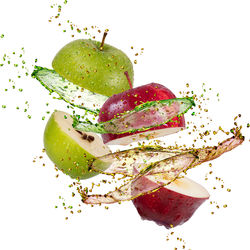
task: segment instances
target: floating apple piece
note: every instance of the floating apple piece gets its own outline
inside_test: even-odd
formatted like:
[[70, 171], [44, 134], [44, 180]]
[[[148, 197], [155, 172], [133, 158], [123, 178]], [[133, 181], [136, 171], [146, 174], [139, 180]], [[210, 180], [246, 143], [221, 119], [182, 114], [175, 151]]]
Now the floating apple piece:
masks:
[[73, 178], [85, 179], [93, 176], [97, 174], [97, 172], [90, 173], [88, 168], [94, 160], [98, 166], [103, 170], [109, 166], [109, 163], [106, 161], [98, 160], [98, 157], [102, 156], [106, 154], [110, 153], [110, 149], [104, 144], [99, 136], [94, 133], [85, 133], [76, 131], [72, 126], [73, 121], [70, 115], [64, 112], [60, 111], [55, 111], [51, 116], [46, 126], [44, 133], [44, 145], [46, 152], [50, 159], [54, 162], [58, 169], [62, 170], [66, 174]]
[[90, 131], [103, 134], [111, 133], [116, 135], [131, 132], [135, 132], [148, 130], [153, 127], [159, 127], [163, 124], [167, 123], [171, 123], [173, 119], [178, 119], [177, 117], [181, 116], [191, 108], [194, 104], [193, 99], [191, 98], [176, 98], [167, 100], [153, 101], [144, 103], [137, 106], [133, 109], [116, 115], [113, 119], [107, 121], [94, 124], [89, 121], [86, 122], [80, 121], [80, 116], [75, 114], [74, 119], [74, 128], [80, 131]]
[[54, 70], [49, 69], [37, 66], [36, 65], [32, 75], [32, 77], [37, 79], [44, 87], [52, 93], [54, 92], [58, 94], [61, 99], [75, 107], [87, 110], [92, 113], [99, 114], [99, 110], [108, 98], [108, 97], [103, 95], [92, 92], [86, 89], [82, 88], [75, 84], [74, 84], [61, 76]]
[[[105, 122], [112, 119], [118, 115], [116, 114], [121, 114], [127, 111], [135, 109], [137, 106], [147, 102], [171, 99], [177, 98], [169, 89], [162, 85], [155, 83], [151, 83], [136, 88], [132, 88], [121, 93], [111, 96], [103, 105], [100, 111], [98, 122]], [[173, 117], [172, 121], [161, 125], [162, 126], [153, 127], [149, 130], [145, 132], [137, 131], [137, 132], [121, 134], [103, 134], [102, 136], [104, 143], [112, 145], [118, 144], [119, 145], [126, 145], [130, 143], [145, 139], [150, 139], [170, 134], [175, 133], [185, 128], [185, 124], [184, 115], [179, 117]], [[153, 122], [158, 112], [156, 111], [150, 113], [151, 117], [150, 121]], [[172, 106], [169, 110], [169, 112], [175, 112], [178, 106]], [[129, 75], [126, 71], [125, 73], [130, 83]], [[138, 125], [140, 125], [140, 120], [137, 121]]]
[[[173, 155], [169, 154], [170, 150], [165, 151], [167, 158], [157, 162], [149, 163], [146, 160], [143, 164], [140, 159], [137, 163], [136, 158], [141, 159], [140, 154], [143, 152], [143, 148], [135, 154], [131, 160], [130, 164], [122, 164], [119, 155], [129, 154], [131, 150], [106, 155], [101, 157], [97, 160], [108, 161], [114, 160], [113, 161], [109, 168], [103, 172], [94, 161], [91, 168], [99, 172], [110, 174], [121, 174], [131, 177], [124, 185], [104, 195], [90, 195], [83, 192], [80, 193], [85, 204], [96, 204], [107, 203], [107, 204], [134, 199], [143, 195], [148, 194], [168, 185], [179, 177], [182, 172], [185, 172], [189, 169], [208, 161], [215, 159], [224, 153], [230, 151], [241, 144], [244, 140], [244, 138], [240, 133], [236, 133], [236, 135], [218, 144], [218, 146], [197, 149], [173, 151]], [[141, 183], [140, 178], [145, 177], [152, 181], [153, 185], [147, 185], [143, 189], [141, 184], [136, 187], [136, 183]], [[149, 151], [146, 147], [144, 150]], [[159, 149], [159, 153], [163, 152]], [[152, 151], [155, 155], [155, 150]], [[159, 157], [163, 157], [163, 154]], [[158, 178], [156, 183], [156, 177]]]
[[111, 96], [129, 89], [129, 84], [124, 74], [124, 71], [128, 71], [133, 81], [133, 66], [130, 60], [124, 52], [112, 46], [105, 43], [104, 42], [107, 33], [105, 31], [102, 42], [89, 39], [80, 39], [71, 42], [66, 45], [58, 52], [53, 60], [52, 65], [55, 71], [68, 80], [81, 87], [93, 92], [106, 96]]
[[[184, 177], [175, 180], [168, 185], [162, 187], [156, 191], [139, 197], [132, 200], [132, 201], [136, 208], [142, 219], [150, 220], [155, 222], [159, 225], [162, 225], [168, 228], [174, 227], [182, 224], [189, 220], [196, 210], [203, 202], [209, 198], [209, 194], [206, 189], [197, 183], [186, 177]], [[158, 185], [154, 182], [160, 181], [159, 178], [164, 178], [164, 173], [159, 176], [155, 176], [155, 181], [153, 181], [145, 176], [141, 178], [135, 183], [132, 184], [135, 188], [143, 190], [143, 189], [152, 188]]]

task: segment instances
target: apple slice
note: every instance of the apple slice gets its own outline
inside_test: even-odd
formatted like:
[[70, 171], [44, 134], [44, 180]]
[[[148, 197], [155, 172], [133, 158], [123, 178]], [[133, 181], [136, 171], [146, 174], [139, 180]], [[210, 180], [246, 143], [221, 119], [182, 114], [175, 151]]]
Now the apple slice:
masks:
[[100, 109], [104, 103], [109, 97], [103, 95], [92, 92], [73, 83], [64, 78], [60, 75], [54, 70], [48, 69], [43, 67], [35, 66], [34, 70], [31, 76], [36, 79], [51, 93], [55, 92], [59, 97], [61, 99], [75, 107], [86, 110], [97, 115], [99, 114]]
[[[83, 202], [87, 204], [110, 204], [118, 202], [131, 200], [152, 193], [176, 180], [183, 172], [186, 173], [189, 169], [199, 165], [205, 162], [213, 160], [219, 157], [223, 154], [232, 150], [242, 144], [245, 138], [235, 129], [233, 137], [229, 138], [218, 144], [218, 146], [176, 151], [160, 149], [158, 152], [147, 147], [143, 147], [139, 150], [132, 149], [106, 155], [102, 157], [98, 158], [98, 160], [112, 162], [107, 170], [102, 171], [94, 161], [91, 166], [95, 171], [114, 176], [116, 174], [121, 174], [125, 177], [129, 177], [122, 186], [114, 188], [116, 189], [105, 194], [89, 194], [83, 191], [79, 194], [83, 197]], [[154, 185], [142, 185], [143, 181], [139, 180], [142, 178], [146, 178], [151, 181]], [[128, 161], [121, 161], [122, 156], [128, 157]], [[150, 158], [151, 154], [155, 155], [151, 161]]]
[[[178, 179], [163, 187], [154, 192], [140, 196], [132, 200], [132, 201], [141, 217], [144, 220], [150, 220], [155, 222], [159, 225], [162, 225], [168, 228], [174, 227], [182, 224], [189, 220], [196, 210], [203, 202], [209, 198], [209, 194], [206, 189], [199, 184], [186, 177]], [[144, 176], [135, 183], [133, 183], [133, 187], [137, 189], [145, 189], [155, 187], [159, 185], [154, 183], [159, 181], [160, 178], [156, 178], [158, 176], [154, 176], [155, 180], [155, 182], [152, 180], [152, 175], [150, 179]], [[161, 178], [163, 178], [162, 174]]]
[[79, 132], [75, 130], [72, 126], [73, 121], [70, 115], [64, 112], [60, 111], [55, 111], [51, 116], [46, 126], [44, 133], [44, 145], [46, 152], [50, 159], [54, 162], [56, 166], [66, 174], [73, 178], [85, 179], [96, 175], [98, 172], [89, 172], [89, 166], [93, 161], [97, 161], [97, 165], [102, 169], [106, 169], [109, 165], [108, 161], [96, 159], [100, 157], [111, 152], [109, 148], [103, 143], [101, 138], [97, 134], [89, 132]]
[[177, 119], [187, 112], [191, 107], [195, 105], [192, 98], [176, 98], [167, 100], [153, 101], [144, 103], [137, 106], [133, 109], [116, 115], [113, 119], [107, 121], [94, 124], [88, 120], [86, 121], [80, 121], [81, 116], [77, 115], [74, 116], [74, 122], [73, 126], [78, 130], [89, 131], [95, 132], [103, 134], [116, 134], [135, 133], [151, 129], [151, 128], [158, 127], [167, 123], [173, 123], [173, 120]]

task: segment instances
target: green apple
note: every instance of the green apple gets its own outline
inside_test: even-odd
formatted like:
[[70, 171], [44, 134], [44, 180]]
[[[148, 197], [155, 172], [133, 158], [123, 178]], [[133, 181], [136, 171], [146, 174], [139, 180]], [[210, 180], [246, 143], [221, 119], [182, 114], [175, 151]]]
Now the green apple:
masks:
[[60, 111], [55, 111], [51, 116], [46, 126], [44, 134], [44, 145], [46, 152], [50, 159], [54, 162], [58, 169], [62, 170], [66, 174], [73, 178], [86, 179], [96, 175], [96, 172], [89, 172], [89, 167], [92, 162], [95, 161], [95, 165], [97, 164], [100, 169], [106, 169], [110, 163], [106, 161], [102, 161], [96, 158], [111, 152], [109, 148], [103, 143], [101, 139], [97, 134], [93, 133], [89, 133], [79, 132], [75, 130], [72, 126], [73, 121], [70, 115], [64, 112]]
[[104, 33], [103, 41], [101, 42], [89, 39], [81, 39], [73, 41], [64, 46], [56, 55], [52, 63], [52, 66], [56, 72], [68, 80], [79, 86], [87, 89], [93, 92], [107, 96], [123, 92], [131, 87], [128, 82], [126, 77], [123, 73], [127, 71], [133, 84], [133, 66], [130, 60], [124, 52], [108, 44], [104, 44], [104, 40], [107, 34], [108, 33]]

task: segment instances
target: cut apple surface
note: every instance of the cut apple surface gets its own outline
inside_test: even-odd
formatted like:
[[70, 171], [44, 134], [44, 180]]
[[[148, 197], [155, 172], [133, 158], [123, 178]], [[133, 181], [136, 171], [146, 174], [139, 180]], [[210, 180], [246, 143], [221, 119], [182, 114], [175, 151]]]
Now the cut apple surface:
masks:
[[[186, 177], [184, 177], [175, 180], [168, 185], [160, 188], [154, 192], [141, 196], [132, 200], [136, 208], [142, 219], [150, 220], [155, 222], [159, 225], [163, 225], [167, 228], [176, 227], [174, 226], [180, 225], [189, 220], [196, 210], [203, 202], [209, 198], [209, 194], [207, 190], [199, 184]], [[155, 175], [155, 180], [153, 180], [151, 175], [151, 178], [143, 177], [136, 183], [132, 186], [137, 189], [144, 189], [148, 187], [157, 186], [156, 182], [160, 180]]]
[[109, 148], [103, 143], [101, 138], [97, 134], [89, 132], [79, 132], [75, 130], [72, 126], [73, 121], [70, 115], [64, 112], [60, 111], [55, 111], [50, 118], [46, 126], [44, 134], [44, 144], [46, 152], [50, 159], [54, 162], [56, 166], [66, 174], [74, 178], [84, 179], [89, 178], [97, 174], [96, 172], [90, 173], [88, 168], [91, 163], [95, 160], [97, 160], [97, 165], [103, 170], [109, 166], [109, 163], [106, 161], [98, 160], [97, 157], [100, 157], [111, 152]]

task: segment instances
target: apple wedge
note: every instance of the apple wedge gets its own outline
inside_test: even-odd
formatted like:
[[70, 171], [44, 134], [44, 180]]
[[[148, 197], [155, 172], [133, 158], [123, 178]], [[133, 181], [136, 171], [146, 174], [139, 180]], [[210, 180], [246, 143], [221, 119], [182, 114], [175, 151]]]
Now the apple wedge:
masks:
[[[149, 220], [153, 221], [159, 225], [162, 225], [168, 228], [174, 227], [182, 224], [189, 220], [196, 210], [203, 202], [209, 198], [209, 194], [207, 190], [199, 184], [186, 177], [178, 179], [163, 187], [154, 192], [140, 196], [132, 200], [132, 201], [141, 217], [144, 220]], [[151, 188], [158, 185], [152, 180], [144, 176], [134, 184], [134, 188], [144, 189]], [[156, 182], [160, 180], [155, 179]]]
[[44, 145], [46, 152], [50, 159], [54, 162], [56, 166], [66, 174], [73, 178], [85, 179], [96, 175], [96, 172], [89, 172], [88, 167], [93, 161], [97, 160], [98, 168], [105, 169], [110, 165], [107, 161], [98, 160], [96, 158], [102, 156], [111, 152], [109, 148], [103, 143], [101, 138], [97, 134], [90, 132], [79, 132], [72, 127], [73, 120], [70, 115], [64, 112], [60, 111], [55, 111], [50, 118], [46, 126], [44, 133]]

